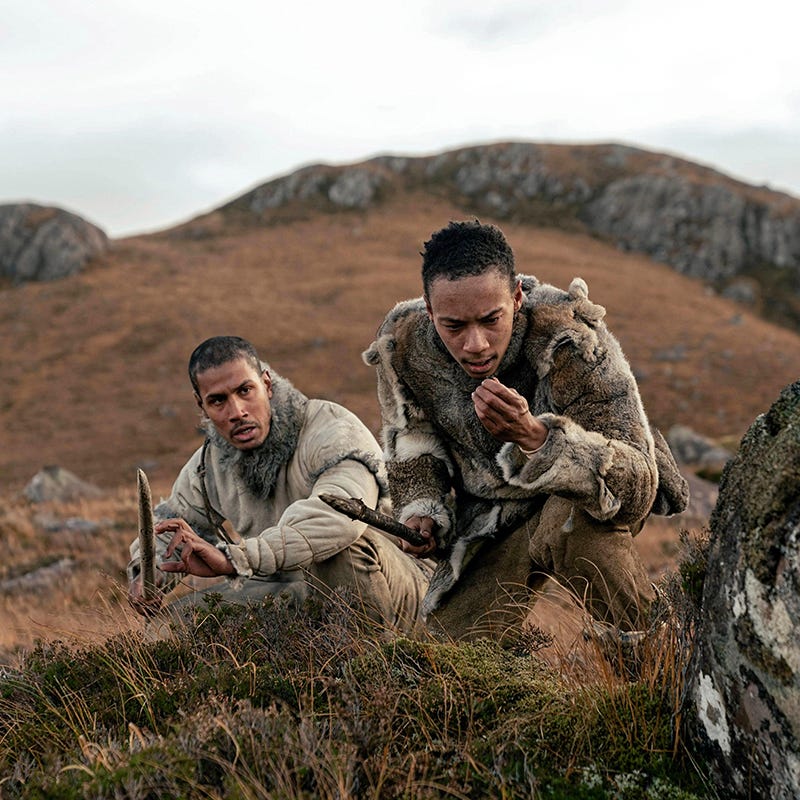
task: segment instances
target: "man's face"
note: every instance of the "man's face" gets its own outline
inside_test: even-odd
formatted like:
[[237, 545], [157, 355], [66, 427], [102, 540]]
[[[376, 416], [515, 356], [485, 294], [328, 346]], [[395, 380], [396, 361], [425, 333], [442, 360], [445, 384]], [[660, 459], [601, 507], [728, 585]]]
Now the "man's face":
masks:
[[495, 268], [481, 274], [452, 280], [443, 277], [437, 278], [430, 284], [426, 301], [428, 314], [451, 356], [471, 377], [480, 380], [490, 377], [495, 373], [510, 343], [515, 312], [521, 307], [523, 297], [521, 285], [518, 281], [513, 292], [510, 288], [508, 278]]
[[196, 376], [199, 392], [196, 396], [198, 404], [222, 437], [234, 447], [240, 450], [252, 450], [264, 442], [270, 430], [272, 386], [269, 374], [265, 371], [259, 374], [246, 359], [236, 359], [220, 366], [207, 369]]

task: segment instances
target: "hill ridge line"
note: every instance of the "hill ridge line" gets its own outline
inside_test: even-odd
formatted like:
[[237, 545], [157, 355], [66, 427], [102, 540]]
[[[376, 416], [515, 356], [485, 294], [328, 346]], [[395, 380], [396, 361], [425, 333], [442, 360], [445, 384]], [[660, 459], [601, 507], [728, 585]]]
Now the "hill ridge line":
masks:
[[618, 144], [576, 145], [513, 141], [465, 147], [428, 156], [380, 155], [348, 165], [313, 164], [261, 184], [210, 212], [172, 230], [173, 235], [203, 235], [205, 222], [216, 214], [250, 224], [279, 222], [283, 218], [309, 210], [329, 212], [366, 211], [401, 193], [422, 190], [454, 203], [469, 215], [583, 231], [614, 243], [620, 250], [644, 253], [686, 275], [706, 282], [721, 294], [744, 304], [773, 321], [800, 331], [800, 198], [748, 184], [679, 157]]

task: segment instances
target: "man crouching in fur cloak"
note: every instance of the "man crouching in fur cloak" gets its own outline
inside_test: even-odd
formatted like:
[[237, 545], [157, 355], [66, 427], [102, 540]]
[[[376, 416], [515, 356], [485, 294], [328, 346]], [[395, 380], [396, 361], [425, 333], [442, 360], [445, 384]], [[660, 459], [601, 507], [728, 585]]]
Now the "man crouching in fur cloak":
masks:
[[515, 273], [514, 256], [500, 229], [477, 222], [453, 222], [431, 236], [422, 253], [423, 298], [402, 302], [389, 313], [363, 358], [376, 368], [391, 499], [397, 518], [430, 540], [419, 548], [403, 543], [403, 549], [419, 557], [434, 555], [439, 560], [422, 606], [430, 625], [456, 638], [501, 633], [519, 622], [531, 603], [530, 594], [552, 576], [572, 589], [596, 620], [627, 632], [644, 628], [654, 591], [632, 542], [650, 513], [671, 514], [684, 510], [689, 491], [662, 436], [649, 425], [633, 375], [617, 341], [603, 324], [604, 309], [589, 300], [585, 281], [575, 278], [566, 292]]
[[[139, 541], [133, 541], [128, 569], [130, 604], [142, 615], [154, 617], [152, 628], [158, 634], [166, 619], [186, 617], [202, 600], [204, 591], [220, 592], [224, 602], [241, 604], [283, 594], [296, 603], [303, 600], [312, 588], [323, 591], [343, 586], [352, 591], [368, 615], [392, 633], [411, 633], [419, 627], [420, 606], [430, 574], [428, 565], [400, 552], [384, 534], [342, 516], [320, 499], [320, 495], [359, 496], [374, 505], [386, 499], [386, 482], [380, 447], [365, 425], [351, 412], [335, 403], [306, 397], [288, 381], [266, 367], [250, 342], [230, 335], [205, 340], [194, 351], [189, 362], [189, 376], [207, 433], [206, 443], [193, 454], [176, 479], [170, 497], [155, 507], [156, 556], [161, 559], [156, 598], [146, 600], [143, 595]], [[185, 573], [204, 579], [225, 576], [228, 580], [191, 591], [179, 599], [171, 592], [164, 613], [158, 615], [164, 595], [176, 588]], [[228, 521], [232, 534], [221, 524]]]

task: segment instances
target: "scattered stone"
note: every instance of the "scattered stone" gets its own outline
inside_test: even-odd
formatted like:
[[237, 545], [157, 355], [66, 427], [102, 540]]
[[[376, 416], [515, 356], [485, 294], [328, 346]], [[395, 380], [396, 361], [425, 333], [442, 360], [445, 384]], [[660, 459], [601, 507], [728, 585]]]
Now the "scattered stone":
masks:
[[[35, 520], [36, 524], [46, 533], [51, 534], [59, 534], [63, 533], [92, 535], [102, 530], [104, 525], [98, 522], [79, 517], [71, 517], [64, 519], [49, 514], [37, 516]], [[104, 523], [107, 527], [108, 522]]]
[[27, 593], [38, 590], [44, 590], [52, 587], [56, 582], [61, 580], [72, 572], [76, 563], [72, 558], [62, 557], [52, 563], [0, 581], [0, 592], [8, 594], [17, 593]]
[[687, 426], [675, 425], [667, 433], [667, 441], [677, 460], [683, 464], [694, 467], [701, 476], [714, 480], [718, 480], [725, 466], [729, 462], [733, 455], [729, 450], [716, 444], [711, 440], [697, 433]]
[[689, 501], [685, 510], [675, 517], [680, 521], [683, 528], [706, 527], [718, 499], [719, 491], [718, 483], [702, 478], [690, 470], [684, 470], [683, 474], [689, 486]]
[[760, 290], [757, 282], [750, 278], [736, 278], [727, 285], [721, 292], [721, 296], [747, 306], [755, 307], [760, 298]]
[[711, 784], [724, 789], [727, 797], [790, 800], [800, 797], [800, 641], [796, 627], [800, 614], [800, 380], [785, 389], [768, 413], [759, 416], [746, 434], [737, 453], [723, 473], [717, 505], [711, 517], [709, 551], [693, 659], [689, 669], [687, 696], [696, 716], [689, 722], [689, 739], [712, 770]]
[[55, 465], [45, 467], [36, 474], [24, 489], [24, 496], [33, 503], [38, 503], [55, 501], [60, 502], [67, 502], [83, 498], [89, 499], [101, 497], [103, 493], [99, 488], [82, 480], [67, 470]]
[[657, 351], [653, 355], [654, 360], [665, 362], [681, 362], [687, 360], [687, 353], [686, 346], [682, 344], [675, 345], [675, 346]]

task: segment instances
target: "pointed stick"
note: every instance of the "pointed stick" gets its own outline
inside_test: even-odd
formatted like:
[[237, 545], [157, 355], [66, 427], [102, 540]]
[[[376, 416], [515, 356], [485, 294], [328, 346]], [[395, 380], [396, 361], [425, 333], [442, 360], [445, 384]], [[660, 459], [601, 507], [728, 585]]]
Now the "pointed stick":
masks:
[[145, 601], [154, 599], [157, 594], [155, 571], [155, 539], [151, 492], [148, 480], [143, 470], [137, 469], [138, 506], [139, 510], [139, 536], [142, 582], [142, 596]]
[[391, 517], [368, 507], [361, 498], [343, 498], [328, 494], [320, 494], [319, 498], [336, 510], [353, 519], [362, 521], [382, 531], [403, 539], [413, 545], [417, 546], [428, 544], [429, 540], [425, 538], [417, 531], [395, 520]]

